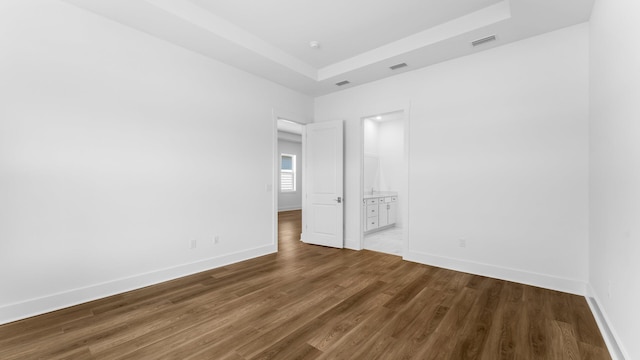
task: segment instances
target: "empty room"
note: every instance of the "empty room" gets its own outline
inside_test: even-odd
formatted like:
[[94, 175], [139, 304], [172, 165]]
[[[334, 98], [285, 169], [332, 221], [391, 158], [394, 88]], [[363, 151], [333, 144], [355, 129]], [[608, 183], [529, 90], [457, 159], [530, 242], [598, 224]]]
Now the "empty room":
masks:
[[629, 0], [351, 0], [2, 0], [0, 8], [0, 359], [591, 359], [640, 360], [640, 45], [640, 3]]

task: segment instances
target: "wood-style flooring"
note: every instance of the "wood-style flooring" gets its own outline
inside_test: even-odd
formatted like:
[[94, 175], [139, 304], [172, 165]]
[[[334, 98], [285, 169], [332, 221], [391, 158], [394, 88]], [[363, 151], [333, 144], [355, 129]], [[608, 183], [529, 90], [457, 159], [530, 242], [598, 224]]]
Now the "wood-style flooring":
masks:
[[300, 242], [300, 211], [280, 213], [280, 240], [278, 253], [224, 267], [9, 324], [0, 327], [0, 359], [368, 359], [611, 359], [584, 297], [403, 261], [400, 257], [369, 251], [341, 250], [309, 245]]

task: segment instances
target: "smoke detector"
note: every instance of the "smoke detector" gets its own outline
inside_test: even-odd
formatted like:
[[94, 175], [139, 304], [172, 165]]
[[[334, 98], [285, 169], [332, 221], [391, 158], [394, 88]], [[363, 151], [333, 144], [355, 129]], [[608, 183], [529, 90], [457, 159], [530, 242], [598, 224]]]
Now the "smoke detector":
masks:
[[320, 42], [318, 41], [311, 41], [309, 44], [309, 46], [313, 49], [319, 49], [320, 47]]

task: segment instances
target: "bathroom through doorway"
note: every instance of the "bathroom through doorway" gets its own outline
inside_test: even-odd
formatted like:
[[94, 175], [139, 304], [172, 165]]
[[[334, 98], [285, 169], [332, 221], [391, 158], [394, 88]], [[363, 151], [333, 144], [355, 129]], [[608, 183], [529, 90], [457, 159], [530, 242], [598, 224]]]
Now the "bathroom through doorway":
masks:
[[362, 242], [363, 248], [370, 250], [401, 256], [404, 252], [407, 197], [407, 165], [405, 115], [404, 110], [362, 117], [363, 144], [362, 175], [362, 219], [363, 223]]

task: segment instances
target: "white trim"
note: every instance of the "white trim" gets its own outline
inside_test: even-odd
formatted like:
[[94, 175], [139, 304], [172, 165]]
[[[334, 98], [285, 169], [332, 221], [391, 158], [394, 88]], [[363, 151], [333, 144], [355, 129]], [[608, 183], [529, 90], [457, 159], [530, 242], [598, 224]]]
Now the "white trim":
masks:
[[[360, 180], [359, 189], [360, 219], [358, 244], [350, 244], [348, 247], [345, 239], [345, 247], [355, 250], [360, 250], [364, 249], [364, 238], [365, 234], [364, 221], [365, 214], [363, 210], [364, 196], [364, 157], [365, 153], [364, 149], [365, 145], [364, 130], [364, 122], [366, 119], [379, 114], [388, 114], [402, 111], [403, 115], [402, 119], [403, 123], [404, 134], [403, 165], [405, 194], [403, 199], [401, 200], [403, 205], [397, 209], [401, 214], [403, 224], [402, 228], [403, 244], [402, 254], [408, 253], [408, 243], [410, 226], [409, 221], [409, 217], [410, 181], [409, 177], [410, 171], [410, 119], [411, 101], [408, 102], [382, 108], [370, 109], [367, 115], [360, 116], [359, 121], [360, 161]], [[364, 110], [361, 114], [365, 114]]]
[[276, 109], [272, 109], [272, 152], [273, 156], [272, 171], [272, 180], [271, 187], [272, 205], [271, 213], [272, 219], [272, 242], [277, 252], [278, 244], [278, 216], [279, 200], [280, 164], [278, 131], [278, 121], [279, 117]]
[[347, 239], [345, 236], [345, 247], [354, 250], [364, 250], [364, 236], [365, 228], [364, 223], [366, 215], [364, 205], [364, 164], [365, 152], [364, 150], [365, 146], [364, 125], [365, 117], [361, 116], [359, 119], [359, 152], [360, 150], [359, 159], [360, 164], [359, 179], [359, 191], [358, 195], [359, 213], [359, 223], [358, 230], [359, 228], [357, 243], [351, 239]]
[[302, 154], [301, 152], [302, 160], [301, 168], [302, 184], [302, 211], [301, 215], [302, 219], [302, 231], [300, 240], [303, 242], [306, 242], [307, 218], [306, 214], [307, 210], [307, 195], [308, 183], [307, 185], [309, 171], [308, 173], [307, 169], [306, 158], [307, 157], [306, 152], [307, 140], [306, 136], [307, 130], [305, 125], [302, 132]]
[[277, 252], [275, 245], [271, 244], [264, 246], [216, 257], [127, 277], [58, 293], [0, 307], [0, 325], [38, 315], [118, 294], [190, 275], [246, 260]]
[[599, 328], [610, 354], [613, 360], [620, 360], [631, 359], [623, 345], [615, 329], [610, 325], [611, 323], [607, 314], [601, 305], [601, 302], [591, 284], [587, 284], [587, 292], [586, 299], [589, 306]]
[[403, 235], [402, 254], [407, 254], [409, 251], [410, 227], [410, 202], [411, 198], [410, 185], [410, 168], [411, 164], [410, 151], [411, 142], [410, 144], [411, 114], [411, 101], [408, 101], [404, 109], [404, 116], [403, 120], [404, 132], [404, 173], [405, 199], [401, 199], [403, 206], [397, 210], [402, 211], [401, 217]]
[[405, 260], [448, 269], [509, 281], [565, 292], [578, 295], [585, 296], [587, 283], [579, 280], [558, 277], [515, 269], [486, 264], [451, 258], [409, 250], [402, 258]]

